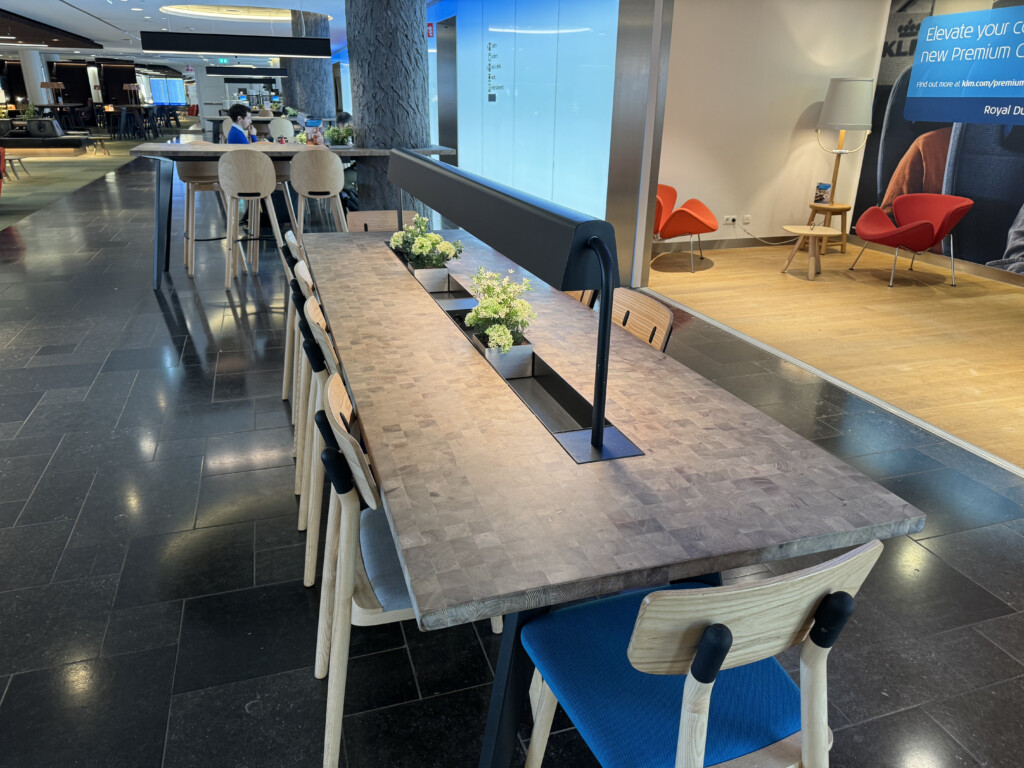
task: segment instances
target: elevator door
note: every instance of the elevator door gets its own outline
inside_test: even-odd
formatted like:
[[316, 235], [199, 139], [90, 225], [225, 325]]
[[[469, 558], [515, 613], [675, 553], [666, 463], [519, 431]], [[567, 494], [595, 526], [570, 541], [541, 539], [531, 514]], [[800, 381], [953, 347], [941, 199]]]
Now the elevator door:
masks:
[[[438, 22], [436, 34], [437, 58], [438, 128], [438, 138], [440, 145], [458, 149], [457, 61], [456, 54], [456, 16]], [[458, 155], [446, 156], [441, 159], [453, 165], [458, 165]]]

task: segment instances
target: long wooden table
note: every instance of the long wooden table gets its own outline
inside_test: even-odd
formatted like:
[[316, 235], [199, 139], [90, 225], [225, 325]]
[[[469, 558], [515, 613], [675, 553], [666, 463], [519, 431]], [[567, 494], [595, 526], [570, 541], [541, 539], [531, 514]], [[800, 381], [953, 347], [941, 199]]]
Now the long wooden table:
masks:
[[[350, 383], [420, 627], [428, 630], [506, 614], [506, 626], [481, 765], [505, 765], [523, 685], [530, 678], [515, 643], [523, 612], [576, 599], [916, 532], [923, 528], [925, 515], [848, 465], [618, 327], [612, 330], [606, 417], [645, 453], [640, 457], [577, 465], [385, 245], [386, 233], [305, 234], [304, 243], [336, 345]], [[592, 391], [597, 313], [535, 279], [528, 297], [539, 316], [526, 333], [540, 357], [580, 394]], [[461, 261], [451, 262], [450, 272], [465, 287], [479, 265], [503, 273], [515, 265], [464, 233], [445, 233], [467, 245]]]
[[[217, 144], [171, 141], [162, 143], [154, 142], [140, 144], [129, 150], [132, 156], [153, 158], [156, 162], [155, 178], [154, 215], [155, 227], [153, 289], [159, 291], [163, 272], [169, 271], [170, 259], [170, 224], [172, 205], [173, 169], [175, 162], [200, 161], [217, 161], [224, 152], [251, 149], [262, 151], [273, 159], [291, 159], [297, 152], [310, 151], [325, 151], [323, 147], [315, 148], [296, 143], [279, 144], [268, 142], [258, 142], [251, 144]], [[351, 158], [388, 156], [391, 149], [377, 149], [346, 146], [325, 148], [338, 156]], [[446, 156], [455, 154], [455, 149], [439, 146], [432, 146], [411, 150], [423, 154]]]

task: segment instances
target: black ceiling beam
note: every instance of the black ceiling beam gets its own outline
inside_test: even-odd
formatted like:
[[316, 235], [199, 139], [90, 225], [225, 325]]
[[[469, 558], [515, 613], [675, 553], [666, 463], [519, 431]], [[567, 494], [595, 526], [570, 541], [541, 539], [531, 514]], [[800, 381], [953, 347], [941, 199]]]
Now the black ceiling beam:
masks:
[[277, 36], [237, 35], [225, 35], [140, 31], [143, 50], [149, 53], [188, 53], [212, 55], [238, 55], [307, 58], [331, 58], [330, 38], [300, 38]]
[[103, 46], [92, 40], [23, 16], [4, 10], [0, 9], [0, 34], [7, 32], [15, 35], [17, 41], [32, 45], [44, 45], [54, 48], [69, 48], [102, 50]]

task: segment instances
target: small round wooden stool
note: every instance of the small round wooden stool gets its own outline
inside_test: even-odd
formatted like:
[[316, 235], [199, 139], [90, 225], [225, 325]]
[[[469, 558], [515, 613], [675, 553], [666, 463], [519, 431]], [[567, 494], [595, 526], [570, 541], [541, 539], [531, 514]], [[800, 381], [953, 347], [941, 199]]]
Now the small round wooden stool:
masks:
[[782, 228], [792, 234], [797, 235], [798, 239], [789, 255], [785, 265], [781, 271], [785, 273], [788, 269], [793, 259], [802, 246], [805, 240], [808, 242], [808, 280], [815, 280], [816, 274], [821, 272], [820, 259], [820, 254], [823, 249], [822, 245], [829, 236], [837, 236], [841, 234], [838, 230], [828, 227], [816, 226], [786, 225]]
[[[847, 214], [851, 209], [851, 205], [845, 204], [823, 203], [809, 203], [811, 213], [806, 225], [813, 225], [817, 214], [823, 214], [825, 227], [830, 227], [833, 215], [841, 215], [841, 243], [840, 252], [845, 253], [847, 249], [847, 239], [848, 225]], [[828, 250], [828, 239], [824, 238], [821, 245], [821, 252], [825, 254]]]

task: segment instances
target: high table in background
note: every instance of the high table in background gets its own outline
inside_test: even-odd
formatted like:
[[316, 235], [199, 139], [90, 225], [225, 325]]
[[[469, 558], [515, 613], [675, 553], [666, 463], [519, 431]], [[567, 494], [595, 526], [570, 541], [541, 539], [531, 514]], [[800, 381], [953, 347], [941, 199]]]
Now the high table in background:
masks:
[[[480, 766], [507, 766], [530, 669], [517, 643], [519, 626], [531, 610], [636, 587], [912, 533], [923, 528], [924, 515], [847, 464], [619, 328], [612, 329], [606, 417], [644, 452], [642, 456], [578, 465], [512, 389], [492, 369], [442, 309], [386, 247], [387, 233], [304, 234], [303, 243], [350, 386], [421, 629], [430, 630], [505, 614], [506, 622]], [[589, 393], [593, 385], [597, 314], [535, 278], [528, 298], [538, 316], [526, 333], [537, 355], [578, 393]], [[519, 267], [465, 233], [448, 232], [467, 246], [461, 260], [450, 262], [451, 275], [465, 287], [479, 265], [500, 273]]]
[[[372, 149], [347, 146], [341, 147], [309, 147], [294, 142], [283, 144], [264, 142], [249, 144], [202, 144], [169, 142], [161, 143], [141, 143], [130, 150], [131, 155], [156, 159], [155, 178], [155, 230], [153, 288], [159, 290], [162, 274], [170, 269], [170, 227], [174, 162], [217, 161], [224, 152], [250, 149], [264, 152], [272, 159], [282, 160], [291, 159], [297, 152], [312, 151], [329, 151], [344, 158], [373, 157], [384, 157], [390, 154], [391, 149]], [[421, 154], [445, 156], [454, 155], [456, 150], [439, 145], [411, 150]]]

